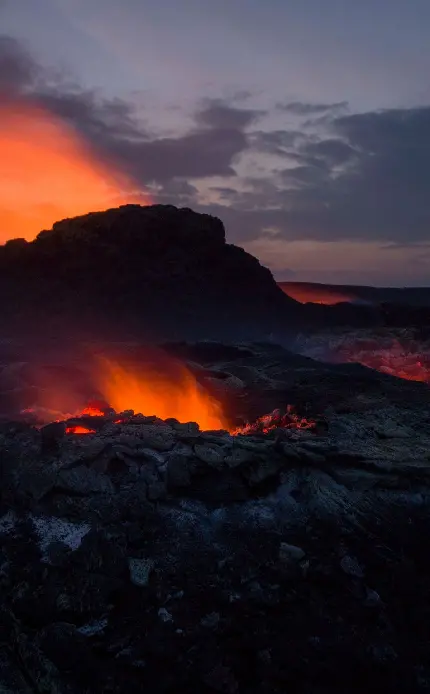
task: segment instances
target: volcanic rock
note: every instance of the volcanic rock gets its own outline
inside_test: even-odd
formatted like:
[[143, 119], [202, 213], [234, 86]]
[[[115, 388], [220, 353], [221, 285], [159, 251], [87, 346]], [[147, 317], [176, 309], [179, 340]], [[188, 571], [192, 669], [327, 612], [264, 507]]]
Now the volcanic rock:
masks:
[[187, 209], [164, 205], [147, 206], [127, 205], [58, 222], [50, 230], [42, 231], [35, 240], [12, 250], [10, 243], [0, 248], [0, 292], [9, 299], [1, 304], [1, 318], [10, 330], [36, 334], [81, 334], [118, 336], [137, 335], [147, 340], [178, 337], [221, 338], [259, 338], [281, 330], [286, 335], [301, 310], [300, 306], [282, 292], [267, 269], [241, 248], [226, 243], [224, 227], [219, 219]]
[[[416, 694], [429, 692], [430, 563], [422, 541], [430, 534], [430, 422], [427, 387], [349, 365], [322, 364], [272, 345], [260, 343], [225, 349], [220, 345], [178, 345], [170, 347], [198, 357], [204, 371], [243, 372], [244, 386], [229, 393], [231, 412], [236, 412], [238, 433], [186, 430], [173, 422], [127, 414], [127, 423], [102, 418], [97, 433], [61, 436], [55, 454], [40, 447], [40, 432], [28, 424], [4, 423], [0, 428], [0, 690], [10, 691], [82, 694], [196, 691], [227, 691], [250, 694], [280, 694], [286, 691], [340, 694], [360, 694], [372, 687], [381, 692], [407, 691]], [[403, 426], [414, 432], [409, 438], [390, 435]], [[106, 461], [103, 473], [93, 470], [96, 461]], [[262, 427], [252, 427], [255, 417], [264, 415]], [[292, 428], [279, 429], [280, 420]], [[297, 408], [286, 408], [294, 399]]]

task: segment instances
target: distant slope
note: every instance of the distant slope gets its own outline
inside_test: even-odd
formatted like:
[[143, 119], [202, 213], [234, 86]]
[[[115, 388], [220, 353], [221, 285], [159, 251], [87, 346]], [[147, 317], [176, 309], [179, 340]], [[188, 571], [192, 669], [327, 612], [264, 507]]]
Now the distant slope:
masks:
[[281, 289], [290, 297], [301, 303], [315, 303], [329, 305], [333, 305], [344, 302], [381, 304], [383, 303], [416, 306], [430, 306], [430, 287], [410, 288], [384, 288], [350, 285], [335, 285], [301, 282], [278, 282]]

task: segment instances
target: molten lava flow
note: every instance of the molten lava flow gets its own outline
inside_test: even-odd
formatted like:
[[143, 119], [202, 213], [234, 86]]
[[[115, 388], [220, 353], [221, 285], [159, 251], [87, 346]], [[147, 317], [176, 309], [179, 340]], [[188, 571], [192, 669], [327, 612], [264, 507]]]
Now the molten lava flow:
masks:
[[20, 237], [31, 241], [41, 229], [50, 228], [55, 221], [132, 202], [149, 203], [148, 199], [143, 201], [141, 195], [134, 194], [132, 182], [119, 171], [113, 171], [93, 154], [74, 130], [42, 108], [20, 100], [7, 102], [0, 107], [0, 244], [11, 238]]
[[93, 429], [77, 425], [76, 426], [72, 426], [66, 427], [66, 434], [92, 434], [97, 432]]
[[294, 410], [294, 406], [288, 405], [286, 413], [282, 414], [281, 410], [276, 409], [271, 413], [258, 418], [254, 423], [249, 423], [230, 432], [234, 435], [239, 435], [266, 434], [276, 429], [315, 429], [316, 423], [298, 415]]
[[89, 402], [87, 406], [84, 408], [80, 414], [80, 416], [92, 416], [97, 417], [104, 416], [109, 409], [109, 405], [99, 400], [94, 400]]
[[341, 343], [336, 350], [336, 355], [341, 361], [358, 363], [381, 372], [407, 380], [430, 383], [430, 354], [423, 354], [421, 346], [416, 344], [412, 341], [403, 343], [394, 339], [388, 344], [378, 344], [377, 340], [373, 344], [367, 340], [357, 340], [351, 344]]
[[300, 350], [301, 353], [314, 359], [339, 363], [359, 363], [374, 370], [407, 380], [416, 381], [430, 384], [430, 346], [428, 342], [415, 339], [413, 333], [409, 334], [402, 330], [401, 334], [385, 332], [379, 334], [375, 334], [369, 331], [357, 331], [353, 333], [327, 333], [310, 337]]
[[283, 291], [295, 300], [301, 303], [312, 303], [328, 305], [335, 305], [341, 303], [358, 301], [357, 297], [347, 293], [339, 286], [339, 289], [311, 283], [302, 283], [284, 282], [279, 285]]
[[155, 415], [161, 419], [175, 418], [181, 422], [196, 421], [203, 430], [228, 429], [220, 404], [201, 388], [192, 374], [184, 365], [170, 359], [158, 365], [144, 368], [128, 368], [106, 358], [99, 359], [100, 368], [98, 382], [98, 389], [116, 412], [129, 410], [146, 415]]

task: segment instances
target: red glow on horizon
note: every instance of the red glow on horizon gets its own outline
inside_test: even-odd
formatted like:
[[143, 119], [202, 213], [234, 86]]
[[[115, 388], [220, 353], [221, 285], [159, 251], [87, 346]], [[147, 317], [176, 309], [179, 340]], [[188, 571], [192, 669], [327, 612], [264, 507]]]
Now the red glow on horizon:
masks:
[[0, 243], [19, 237], [31, 240], [42, 230], [51, 228], [53, 223], [62, 219], [129, 203], [150, 204], [149, 197], [134, 193], [135, 185], [126, 175], [100, 160], [73, 129], [41, 107], [20, 101], [10, 102], [0, 106]]
[[313, 303], [327, 305], [335, 305], [341, 303], [354, 301], [358, 299], [351, 294], [347, 294], [342, 288], [336, 289], [332, 287], [319, 286], [314, 284], [298, 283], [282, 283], [278, 286], [289, 296], [300, 303]]

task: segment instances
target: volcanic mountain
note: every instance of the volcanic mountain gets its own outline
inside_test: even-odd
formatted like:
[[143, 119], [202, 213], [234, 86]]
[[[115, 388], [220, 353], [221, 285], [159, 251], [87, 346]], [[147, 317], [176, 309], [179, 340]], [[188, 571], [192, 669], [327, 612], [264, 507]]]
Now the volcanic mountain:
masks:
[[168, 205], [141, 206], [127, 205], [57, 222], [51, 230], [43, 231], [31, 242], [15, 238], [0, 248], [0, 290], [3, 298], [1, 309], [2, 322], [14, 333], [54, 335], [60, 332], [80, 336], [88, 335], [124, 337], [133, 335], [148, 339], [195, 338], [254, 339], [285, 331], [297, 320], [303, 308], [278, 287], [269, 270], [241, 248], [226, 242], [224, 226], [218, 218]]

